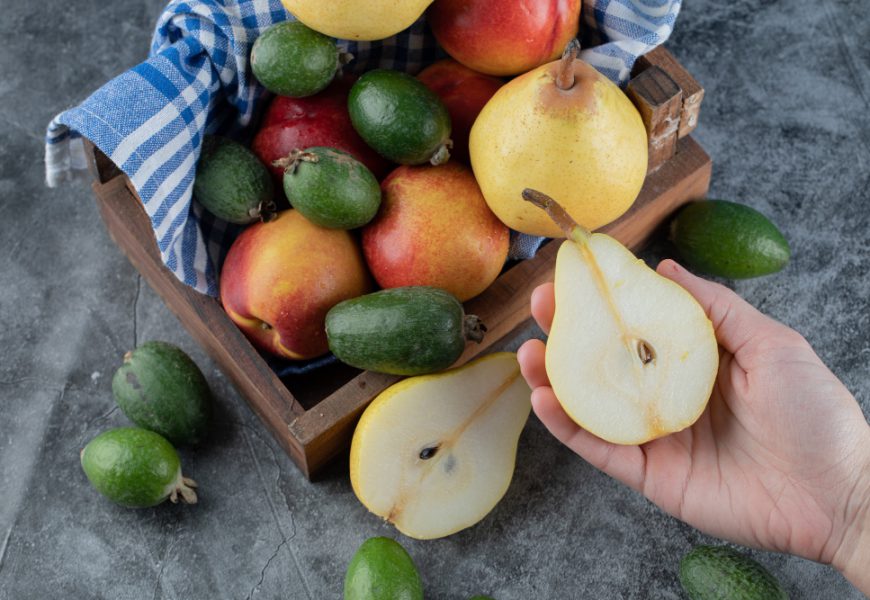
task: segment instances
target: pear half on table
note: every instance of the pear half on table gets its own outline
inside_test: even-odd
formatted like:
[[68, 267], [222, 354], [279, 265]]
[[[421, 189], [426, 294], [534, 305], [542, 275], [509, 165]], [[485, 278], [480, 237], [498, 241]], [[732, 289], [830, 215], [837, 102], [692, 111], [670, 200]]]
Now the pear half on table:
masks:
[[618, 241], [604, 234], [591, 233], [580, 226], [550, 197], [527, 188], [522, 197], [545, 210], [568, 237], [558, 251], [555, 272], [555, 313], [545, 353], [546, 371], [555, 394], [566, 413], [580, 426], [605, 441], [627, 445], [641, 444], [691, 426], [702, 414], [710, 397], [718, 369], [718, 347], [712, 324], [694, 297], [676, 283], [656, 273]]
[[459, 368], [435, 374], [407, 378], [384, 391], [371, 403], [362, 416], [353, 436], [350, 457], [350, 476], [354, 493], [367, 509], [395, 525], [400, 532], [415, 539], [433, 539], [446, 536], [476, 524], [490, 512], [505, 494], [513, 477], [518, 439], [531, 411], [530, 390], [522, 377], [515, 353], [501, 352], [488, 355]]

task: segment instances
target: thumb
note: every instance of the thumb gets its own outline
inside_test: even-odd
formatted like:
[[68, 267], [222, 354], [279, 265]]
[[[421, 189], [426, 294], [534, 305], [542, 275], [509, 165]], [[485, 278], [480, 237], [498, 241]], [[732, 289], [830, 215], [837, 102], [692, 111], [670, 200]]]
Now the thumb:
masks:
[[673, 281], [688, 291], [699, 303], [711, 321], [718, 341], [721, 346], [736, 356], [748, 343], [760, 333], [770, 330], [771, 326], [778, 327], [779, 323], [760, 312], [727, 287], [696, 276], [685, 269], [673, 260], [667, 259], [658, 264], [657, 273]]

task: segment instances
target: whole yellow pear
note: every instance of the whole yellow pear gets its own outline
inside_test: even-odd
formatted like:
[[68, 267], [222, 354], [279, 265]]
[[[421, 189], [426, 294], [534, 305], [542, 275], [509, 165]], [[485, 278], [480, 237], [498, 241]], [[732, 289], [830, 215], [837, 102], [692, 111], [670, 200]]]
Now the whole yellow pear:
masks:
[[433, 0], [281, 0], [284, 7], [300, 21], [315, 31], [337, 38], [358, 41], [369, 41], [385, 39], [407, 28], [420, 17]]
[[514, 79], [502, 87], [487, 103], [475, 122], [470, 135], [470, 155], [474, 173], [487, 203], [499, 219], [511, 228], [526, 234], [550, 237], [564, 237], [563, 233], [543, 212], [522, 199], [522, 190], [532, 188], [562, 199], [563, 206], [575, 221], [592, 231], [616, 219], [629, 209], [642, 187], [647, 168], [647, 135], [639, 113], [627, 96], [614, 84], [589, 65], [568, 55], [564, 58], [541, 66]]

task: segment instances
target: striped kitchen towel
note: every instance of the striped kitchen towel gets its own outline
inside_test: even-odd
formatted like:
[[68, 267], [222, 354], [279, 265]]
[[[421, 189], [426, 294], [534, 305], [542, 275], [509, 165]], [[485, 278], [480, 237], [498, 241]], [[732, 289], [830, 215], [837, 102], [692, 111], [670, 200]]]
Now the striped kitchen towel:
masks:
[[[263, 30], [278, 22], [293, 18], [277, 0], [172, 0], [158, 21], [149, 59], [107, 83], [78, 106], [60, 114], [49, 124], [46, 139], [46, 174], [49, 187], [88, 173], [83, 138], [89, 139], [129, 176], [149, 215], [163, 262], [181, 281], [203, 293], [217, 296], [217, 267], [239, 228], [216, 220], [191, 202], [194, 172], [204, 134], [214, 132], [243, 138], [268, 96], [252, 77], [248, 60], [252, 43]], [[636, 58], [665, 41], [671, 33], [682, 0], [584, 0], [581, 14], [582, 58], [618, 84], [626, 83]], [[380, 66], [415, 73], [441, 55], [423, 18], [401, 34], [379, 42], [339, 43], [357, 58], [347, 67], [359, 72]], [[541, 239], [518, 235], [513, 238], [511, 258], [525, 258], [535, 254]]]

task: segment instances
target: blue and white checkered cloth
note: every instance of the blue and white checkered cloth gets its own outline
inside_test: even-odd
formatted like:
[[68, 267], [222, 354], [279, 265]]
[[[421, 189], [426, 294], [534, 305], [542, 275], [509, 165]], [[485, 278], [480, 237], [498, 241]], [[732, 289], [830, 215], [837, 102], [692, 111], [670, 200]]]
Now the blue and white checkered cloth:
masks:
[[[172, 0], [158, 21], [148, 60], [112, 80], [78, 106], [57, 116], [48, 127], [46, 142], [46, 174], [49, 187], [88, 173], [83, 137], [90, 140], [129, 176], [149, 215], [163, 262], [181, 281], [204, 293], [217, 297], [217, 267], [239, 228], [220, 222], [191, 202], [194, 172], [204, 134], [217, 132], [240, 137], [254, 121], [268, 95], [252, 76], [249, 66], [250, 49], [257, 36], [269, 26], [292, 18], [278, 0]], [[670, 37], [682, 0], [583, 0], [581, 23], [582, 58], [616, 83], [625, 84], [636, 59]], [[375, 68], [399, 69], [413, 74], [442, 55], [423, 18], [408, 30], [380, 42], [339, 43], [357, 58], [347, 67], [359, 72]], [[519, 235], [512, 238], [511, 258], [525, 258], [535, 253], [541, 240]]]

